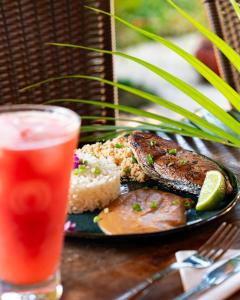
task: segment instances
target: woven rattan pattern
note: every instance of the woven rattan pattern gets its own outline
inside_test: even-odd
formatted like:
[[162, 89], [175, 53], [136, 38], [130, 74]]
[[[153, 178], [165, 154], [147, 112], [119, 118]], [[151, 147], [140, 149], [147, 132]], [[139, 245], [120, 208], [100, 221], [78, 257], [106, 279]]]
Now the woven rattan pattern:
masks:
[[[233, 48], [240, 54], [240, 21], [237, 16], [229, 0], [206, 0], [202, 2], [204, 2], [207, 9], [210, 20], [212, 27], [217, 34], [221, 37]], [[222, 73], [223, 71], [223, 76], [227, 82], [233, 86], [236, 90], [240, 92], [240, 75], [238, 71], [234, 68], [224, 56], [220, 54], [220, 58]], [[236, 1], [240, 4], [240, 0]]]
[[[99, 48], [112, 49], [111, 21], [109, 17], [98, 14], [84, 7], [86, 5], [100, 8], [110, 12], [110, 1], [94, 0], [42, 0], [38, 1], [32, 0], [2, 0], [0, 6], [0, 103], [42, 103], [48, 99], [71, 98], [91, 99], [114, 102], [114, 92], [113, 88], [94, 81], [77, 79], [56, 81], [24, 93], [19, 93], [20, 88], [50, 77], [69, 74], [82, 74], [96, 76], [113, 80], [112, 57], [78, 49], [62, 48], [47, 45], [48, 42], [74, 43]], [[79, 104], [69, 105], [78, 113], [89, 115], [113, 115], [112, 110]]]
[[[240, 55], [240, 21], [235, 12], [230, 2], [225, 0], [218, 0], [217, 3], [218, 13], [222, 24], [223, 36], [224, 40], [226, 40]], [[232, 68], [232, 72], [235, 85], [235, 87], [240, 93], [240, 75], [238, 71], [233, 67]], [[238, 0], [239, 5], [240, 4], [240, 0]]]

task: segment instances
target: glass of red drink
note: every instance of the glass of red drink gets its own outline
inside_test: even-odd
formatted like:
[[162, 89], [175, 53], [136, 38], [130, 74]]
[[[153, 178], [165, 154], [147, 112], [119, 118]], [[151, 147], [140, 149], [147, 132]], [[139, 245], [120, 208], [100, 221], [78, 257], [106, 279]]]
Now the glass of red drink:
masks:
[[0, 106], [0, 299], [22, 300], [53, 299], [58, 299], [62, 291], [58, 271], [64, 234], [63, 230], [66, 216], [69, 184], [73, 161], [74, 150], [77, 144], [80, 126], [80, 117], [69, 109], [53, 106], [31, 105]]

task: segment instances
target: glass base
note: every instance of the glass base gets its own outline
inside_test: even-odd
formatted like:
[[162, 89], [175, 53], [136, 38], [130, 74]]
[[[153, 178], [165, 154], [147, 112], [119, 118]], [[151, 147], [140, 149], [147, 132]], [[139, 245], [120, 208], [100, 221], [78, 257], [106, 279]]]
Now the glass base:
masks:
[[26, 285], [13, 285], [3, 281], [0, 281], [0, 300], [57, 300], [61, 298], [63, 290], [61, 283], [60, 276], [60, 272], [58, 272], [48, 280], [44, 282], [36, 284]]

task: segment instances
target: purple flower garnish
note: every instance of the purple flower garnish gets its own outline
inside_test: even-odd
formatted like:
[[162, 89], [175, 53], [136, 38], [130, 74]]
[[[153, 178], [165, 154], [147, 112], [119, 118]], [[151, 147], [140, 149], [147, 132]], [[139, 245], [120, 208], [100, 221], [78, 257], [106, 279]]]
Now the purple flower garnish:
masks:
[[80, 160], [76, 154], [74, 154], [74, 160], [73, 169], [77, 169], [78, 168], [80, 164]]
[[69, 221], [67, 221], [64, 226], [64, 232], [74, 232], [76, 227], [76, 223]]

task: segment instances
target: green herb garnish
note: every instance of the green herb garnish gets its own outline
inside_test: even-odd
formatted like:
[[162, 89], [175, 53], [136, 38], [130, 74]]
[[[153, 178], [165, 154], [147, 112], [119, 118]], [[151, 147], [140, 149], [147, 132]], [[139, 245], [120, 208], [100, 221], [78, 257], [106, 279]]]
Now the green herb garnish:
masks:
[[79, 169], [74, 169], [73, 172], [74, 175], [77, 176], [81, 173], [80, 172]]
[[156, 146], [157, 142], [155, 140], [151, 140], [150, 143], [151, 147], [152, 147]]
[[127, 168], [124, 168], [124, 171], [125, 175], [129, 175], [131, 173], [131, 169], [129, 167], [125, 167]]
[[180, 160], [179, 163], [180, 166], [186, 165], [187, 161], [185, 160]]
[[123, 144], [121, 144], [117, 143], [115, 146], [115, 148], [121, 149], [122, 147], [123, 149]]
[[137, 159], [134, 157], [136, 156], [132, 156], [132, 163], [138, 163]]
[[151, 154], [147, 154], [146, 159], [147, 159], [147, 163], [150, 165], [153, 165], [154, 163], [153, 156]]
[[171, 155], [176, 155], [177, 153], [177, 149], [175, 148], [173, 149], [169, 149], [167, 152]]
[[86, 166], [84, 165], [79, 165], [79, 167], [78, 168], [73, 170], [73, 174], [77, 176], [84, 173], [86, 170]]
[[79, 165], [79, 169], [78, 167], [80, 173], [84, 173], [86, 170], [86, 166], [84, 165]]
[[143, 211], [142, 210], [142, 209], [139, 203], [133, 203], [132, 205], [132, 209], [136, 211], [137, 212]]
[[158, 205], [159, 204], [155, 201], [152, 201], [150, 204], [150, 208], [153, 209], [157, 209]]
[[187, 209], [189, 209], [191, 207], [191, 203], [190, 202], [186, 200], [184, 203], [184, 207]]
[[88, 165], [88, 161], [86, 160], [84, 160], [83, 163], [86, 167]]
[[101, 169], [100, 168], [96, 166], [94, 170], [94, 175], [100, 175], [101, 173]]
[[190, 199], [188, 199], [184, 201], [184, 206], [186, 209], [190, 209], [192, 207], [193, 201]]
[[100, 221], [100, 217], [98, 215], [94, 217], [93, 220], [94, 223], [98, 223]]
[[176, 205], [176, 206], [180, 204], [180, 201], [177, 199], [176, 199], [172, 201], [172, 205]]

